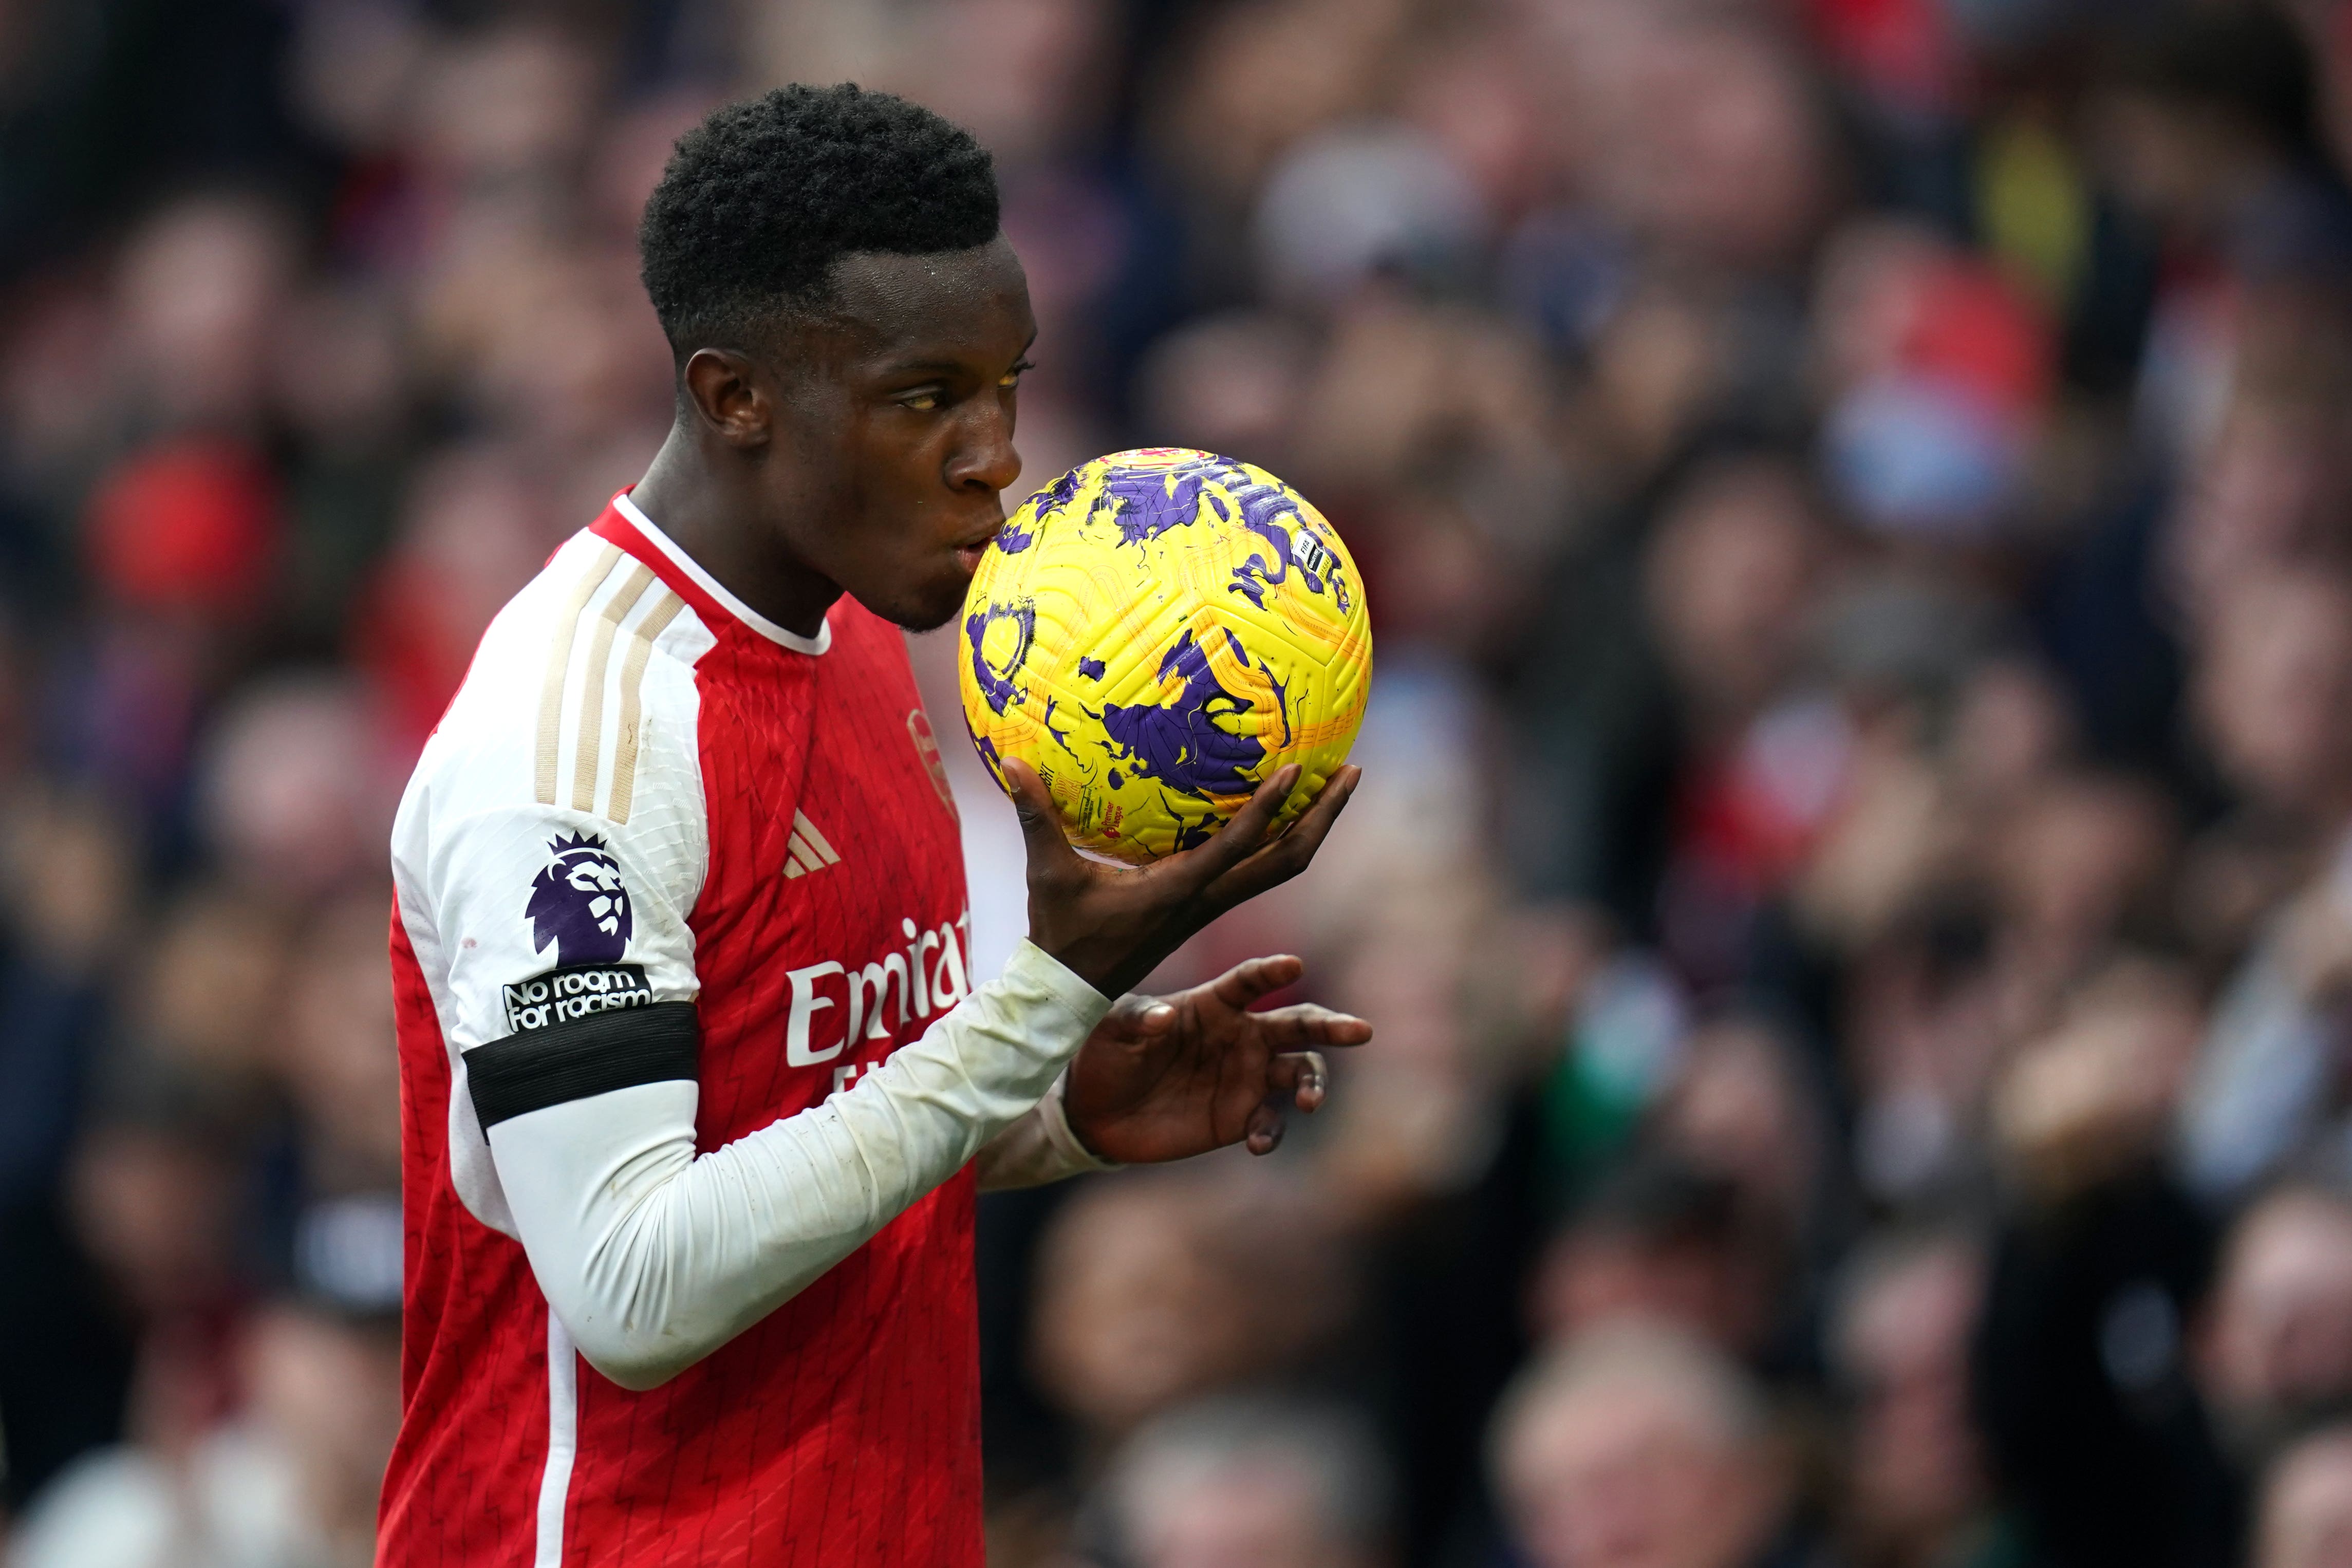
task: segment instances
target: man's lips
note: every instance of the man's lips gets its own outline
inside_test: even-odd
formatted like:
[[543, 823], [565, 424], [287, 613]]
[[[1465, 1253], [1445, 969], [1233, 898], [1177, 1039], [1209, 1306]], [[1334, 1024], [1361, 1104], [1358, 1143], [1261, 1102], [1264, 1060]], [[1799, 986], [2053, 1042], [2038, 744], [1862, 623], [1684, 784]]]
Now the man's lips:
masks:
[[987, 528], [955, 546], [955, 554], [967, 575], [975, 572], [989, 545], [1000, 532], [1003, 525], [1003, 520], [1000, 518], [991, 522]]

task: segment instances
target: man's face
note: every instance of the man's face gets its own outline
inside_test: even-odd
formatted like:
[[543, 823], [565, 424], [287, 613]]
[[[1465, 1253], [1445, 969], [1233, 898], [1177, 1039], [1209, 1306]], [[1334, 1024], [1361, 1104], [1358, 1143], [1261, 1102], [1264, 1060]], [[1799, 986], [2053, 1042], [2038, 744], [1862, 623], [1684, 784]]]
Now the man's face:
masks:
[[987, 544], [1004, 520], [1001, 493], [1021, 471], [1013, 443], [1019, 377], [1036, 331], [1021, 264], [1003, 237], [971, 250], [919, 256], [859, 254], [837, 264], [831, 306], [787, 331], [779, 377], [775, 447], [766, 477], [784, 540], [797, 559], [882, 616], [914, 630], [937, 626], [954, 616]]

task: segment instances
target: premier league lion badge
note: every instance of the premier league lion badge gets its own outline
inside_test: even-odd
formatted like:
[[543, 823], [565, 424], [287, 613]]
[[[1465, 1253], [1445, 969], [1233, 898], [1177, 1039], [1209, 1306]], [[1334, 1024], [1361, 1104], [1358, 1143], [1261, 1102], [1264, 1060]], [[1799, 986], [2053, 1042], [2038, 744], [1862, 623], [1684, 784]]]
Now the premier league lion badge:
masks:
[[630, 899], [617, 866], [602, 837], [578, 834], [551, 842], [551, 862], [533, 882], [525, 914], [533, 923], [534, 951], [544, 951], [551, 940], [557, 944], [559, 966], [617, 963], [623, 956], [633, 927]]

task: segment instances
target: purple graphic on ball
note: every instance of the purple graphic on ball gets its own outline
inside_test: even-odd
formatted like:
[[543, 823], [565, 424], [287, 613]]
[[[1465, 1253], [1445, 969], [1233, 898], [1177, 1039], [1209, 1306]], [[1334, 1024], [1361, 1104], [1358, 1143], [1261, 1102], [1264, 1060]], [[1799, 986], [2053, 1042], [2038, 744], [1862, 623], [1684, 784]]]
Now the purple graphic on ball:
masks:
[[1075, 754], [1067, 731], [1055, 728], [1054, 719], [1058, 699], [1048, 699], [1042, 722], [1043, 727], [1051, 734], [1066, 752], [1071, 752]]
[[[1270, 514], [1272, 507], [1254, 506], [1248, 497], [1244, 500], [1244, 528], [1271, 545], [1273, 559], [1256, 552], [1233, 573], [1234, 580], [1227, 591], [1245, 595], [1255, 606], [1264, 609], [1265, 588], [1283, 582], [1289, 571], [1297, 570], [1308, 591], [1321, 595], [1328, 586], [1334, 595], [1340, 613], [1346, 615], [1352, 606], [1337, 559], [1303, 524], [1295, 535]], [[1286, 505], [1279, 491], [1267, 492], [1281, 504]]]
[[1066, 509], [1081, 484], [1087, 468], [1083, 465], [1066, 472], [1051, 485], [1041, 491], [1038, 512], [1041, 517], [1054, 516]]
[[630, 899], [617, 866], [601, 837], [577, 834], [550, 842], [551, 862], [534, 880], [525, 915], [533, 921], [534, 951], [543, 951], [551, 941], [557, 944], [559, 966], [620, 962], [633, 928]]
[[[1187, 630], [1161, 659], [1160, 678], [1181, 675], [1184, 685], [1168, 704], [1105, 705], [1101, 719], [1134, 776], [1154, 779], [1174, 793], [1195, 799], [1247, 795], [1255, 788], [1255, 773], [1267, 752], [1256, 735], [1227, 730], [1219, 721], [1246, 716], [1253, 705], [1248, 698], [1224, 690], [1212, 668], [1206, 652]], [[1229, 629], [1222, 631], [1235, 656], [1246, 664], [1248, 655]], [[1285, 704], [1285, 687], [1274, 684], [1277, 706]], [[1283, 708], [1284, 742], [1288, 741], [1286, 707]]]
[[1018, 553], [1028, 549], [1034, 542], [1034, 532], [1021, 531], [1009, 520], [994, 538], [993, 544], [997, 550], [1005, 554]]
[[1033, 511], [1033, 526], [1025, 531], [1018, 527], [1018, 515], [1009, 520], [994, 539], [995, 548], [1003, 554], [1019, 553], [1030, 548], [1044, 527], [1067, 509], [1087, 469], [1083, 467], [1071, 470], [1032, 498], [1029, 507]]
[[1105, 478], [1105, 498], [1125, 544], [1147, 543], [1168, 531], [1197, 521], [1203, 498], [1221, 520], [1230, 515], [1222, 497], [1205, 488], [1212, 482], [1247, 484], [1246, 474], [1229, 459], [1212, 456], [1179, 464], [1173, 468], [1111, 468]]
[[[1035, 612], [1034, 605], [1026, 603], [1008, 607], [993, 605], [966, 618], [965, 629], [976, 684], [994, 711], [1000, 714], [1024, 700], [1026, 696], [1013, 679], [1025, 662], [1034, 639]], [[1012, 620], [1017, 630], [1017, 643], [1001, 675], [992, 669], [983, 649], [986, 630], [999, 620]]]

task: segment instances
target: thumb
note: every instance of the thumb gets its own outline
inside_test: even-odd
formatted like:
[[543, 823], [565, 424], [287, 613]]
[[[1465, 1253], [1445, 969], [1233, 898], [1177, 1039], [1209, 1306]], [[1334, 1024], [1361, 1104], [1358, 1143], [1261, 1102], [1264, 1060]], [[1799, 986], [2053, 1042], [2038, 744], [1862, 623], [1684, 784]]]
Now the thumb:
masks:
[[1028, 870], [1033, 878], [1041, 871], [1058, 868], [1078, 858], [1070, 846], [1058, 812], [1044, 783], [1029, 764], [1015, 758], [1002, 761], [1000, 770], [1013, 800], [1024, 837]]
[[1122, 1040], [1148, 1040], [1166, 1034], [1175, 1023], [1176, 1008], [1161, 997], [1129, 992], [1116, 1000], [1099, 1031]]

